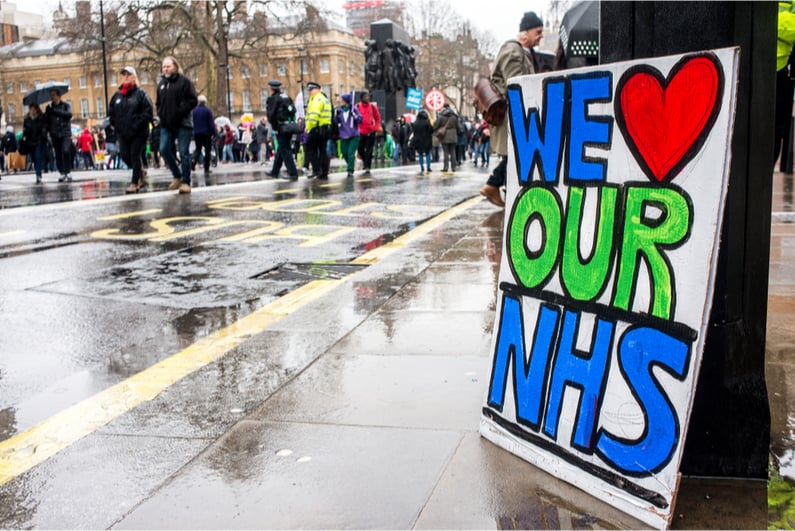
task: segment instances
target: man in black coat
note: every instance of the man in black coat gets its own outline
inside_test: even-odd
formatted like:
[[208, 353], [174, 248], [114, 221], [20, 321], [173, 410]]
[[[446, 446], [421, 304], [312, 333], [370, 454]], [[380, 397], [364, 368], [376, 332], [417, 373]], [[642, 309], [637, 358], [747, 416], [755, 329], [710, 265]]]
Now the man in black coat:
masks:
[[[172, 172], [173, 179], [168, 188], [172, 190], [178, 189], [180, 193], [190, 193], [191, 173], [190, 142], [193, 128], [192, 111], [198, 103], [198, 97], [191, 81], [179, 72], [179, 66], [175, 58], [168, 56], [162, 62], [162, 77], [157, 89], [156, 106], [161, 125], [159, 150], [166, 165]], [[175, 138], [178, 145], [181, 167], [177, 165], [174, 144]]]
[[291, 147], [291, 141], [294, 133], [285, 129], [285, 125], [294, 121], [295, 115], [295, 109], [292, 99], [281, 91], [282, 83], [276, 79], [268, 82], [271, 93], [266, 103], [268, 119], [272, 126], [278, 145], [272, 169], [268, 174], [270, 177], [277, 178], [283, 162], [290, 180], [298, 180], [298, 174]]
[[51, 101], [45, 112], [45, 123], [51, 139], [55, 153], [56, 165], [60, 175], [58, 182], [72, 182], [71, 172], [73, 161], [71, 135], [71, 125], [72, 113], [70, 105], [61, 99], [61, 94], [59, 90], [50, 91]]

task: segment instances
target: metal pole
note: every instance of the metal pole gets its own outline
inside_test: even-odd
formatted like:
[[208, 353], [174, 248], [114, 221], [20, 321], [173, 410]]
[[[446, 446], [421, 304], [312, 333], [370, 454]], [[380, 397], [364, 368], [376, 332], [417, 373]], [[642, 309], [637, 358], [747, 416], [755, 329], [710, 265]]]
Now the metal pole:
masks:
[[106, 47], [103, 1], [99, 0], [100, 12], [101, 42], [102, 53], [103, 73], [103, 82], [105, 102], [105, 113], [107, 116], [108, 110], [108, 83], [107, 70]]
[[300, 84], [302, 105], [306, 106], [304, 91], [304, 62], [303, 57], [304, 47], [298, 47], [299, 56]]

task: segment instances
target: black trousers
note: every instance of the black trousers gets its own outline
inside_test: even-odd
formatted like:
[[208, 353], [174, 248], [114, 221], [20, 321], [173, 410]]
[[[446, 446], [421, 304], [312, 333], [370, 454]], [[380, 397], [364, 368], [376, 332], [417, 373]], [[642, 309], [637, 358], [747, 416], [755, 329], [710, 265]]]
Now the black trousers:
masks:
[[72, 145], [70, 137], [53, 137], [52, 139], [53, 147], [55, 151], [55, 159], [57, 168], [60, 174], [67, 175], [71, 173], [73, 162]]
[[773, 165], [781, 153], [783, 154], [779, 170], [784, 171], [785, 159], [792, 142], [790, 135], [790, 127], [792, 118], [793, 92], [795, 88], [795, 80], [790, 78], [789, 68], [784, 68], [777, 72], [776, 85], [776, 98], [775, 119], [774, 150]]
[[274, 177], [278, 176], [282, 163], [284, 164], [288, 174], [291, 178], [295, 178], [298, 174], [291, 146], [292, 134], [277, 133], [276, 137], [278, 146], [271, 173]]
[[502, 156], [498, 165], [494, 168], [493, 173], [488, 177], [487, 184], [498, 187], [498, 188], [504, 186], [506, 182], [507, 174], [507, 156]]
[[312, 175], [323, 178], [327, 178], [329, 165], [328, 155], [326, 149], [326, 145], [328, 138], [328, 126], [319, 126], [312, 129], [308, 135], [306, 147], [307, 151], [306, 155], [311, 165]]
[[119, 154], [126, 165], [132, 169], [131, 184], [139, 184], [142, 173], [142, 163], [147, 141], [146, 137], [120, 138], [118, 140]]
[[197, 135], [194, 135], [195, 147], [194, 160], [199, 161], [202, 151], [204, 154], [204, 169], [205, 173], [209, 172], [210, 165], [212, 157], [211, 151], [212, 139], [211, 135], [207, 134], [201, 134]]
[[375, 143], [375, 132], [365, 135], [360, 135], [360, 138], [358, 148], [358, 153], [363, 163], [363, 169], [367, 170], [371, 169], [373, 155], [373, 151]]

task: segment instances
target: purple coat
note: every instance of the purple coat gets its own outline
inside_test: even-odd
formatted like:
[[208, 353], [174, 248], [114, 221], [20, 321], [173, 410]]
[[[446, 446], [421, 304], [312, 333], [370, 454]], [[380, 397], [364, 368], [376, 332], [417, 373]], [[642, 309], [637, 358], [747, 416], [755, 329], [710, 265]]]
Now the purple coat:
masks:
[[[339, 139], [350, 139], [359, 136], [359, 129], [358, 124], [362, 122], [362, 117], [359, 111], [356, 107], [344, 106], [337, 108], [334, 120], [338, 127], [339, 135]], [[347, 113], [347, 120], [346, 117], [346, 111]]]

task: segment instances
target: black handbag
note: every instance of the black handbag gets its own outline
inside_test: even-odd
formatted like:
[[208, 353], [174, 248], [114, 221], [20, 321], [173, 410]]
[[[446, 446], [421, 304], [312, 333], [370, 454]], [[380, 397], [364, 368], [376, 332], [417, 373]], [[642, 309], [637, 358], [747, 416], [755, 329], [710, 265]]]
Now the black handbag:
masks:
[[17, 152], [21, 155], [27, 155], [31, 153], [30, 145], [24, 137], [19, 140]]
[[303, 132], [303, 126], [296, 122], [285, 122], [280, 125], [279, 130], [280, 134], [299, 134]]

